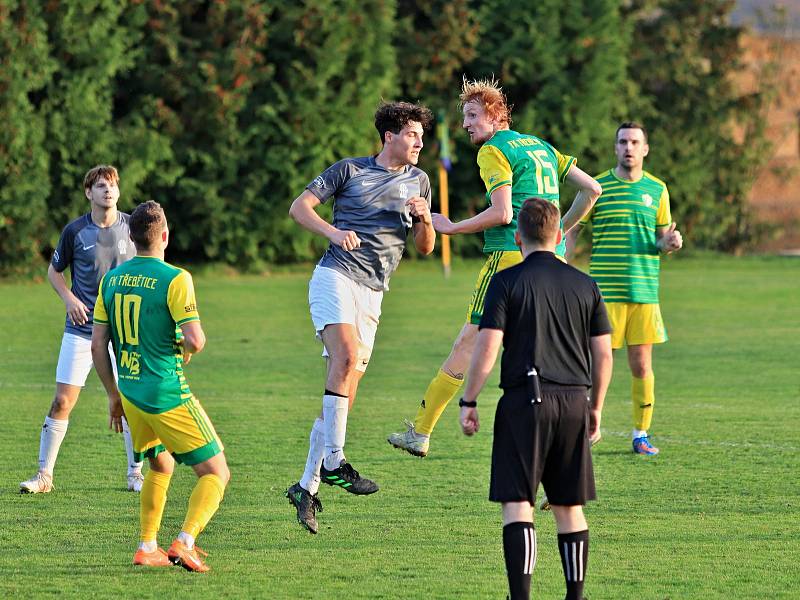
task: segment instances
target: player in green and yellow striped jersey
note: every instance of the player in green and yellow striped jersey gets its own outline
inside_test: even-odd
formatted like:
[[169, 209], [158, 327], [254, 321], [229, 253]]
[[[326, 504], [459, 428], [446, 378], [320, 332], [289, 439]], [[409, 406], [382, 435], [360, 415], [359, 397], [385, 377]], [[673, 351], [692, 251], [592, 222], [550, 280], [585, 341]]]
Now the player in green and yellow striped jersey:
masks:
[[617, 165], [595, 178], [603, 186], [603, 195], [569, 236], [574, 240], [583, 224], [592, 223], [592, 249], [590, 273], [598, 283], [605, 300], [613, 329], [612, 346], [615, 350], [627, 344], [628, 359], [632, 374], [632, 396], [634, 428], [632, 433], [634, 453], [656, 455], [658, 451], [650, 442], [647, 431], [651, 423], [655, 398], [652, 365], [652, 345], [667, 341], [659, 304], [659, 281], [660, 255], [682, 248], [682, 237], [671, 218], [668, 189], [664, 182], [643, 170], [643, 162], [649, 151], [646, 129], [638, 123], [625, 122], [617, 130], [615, 146]]
[[[120, 430], [123, 411], [129, 423], [135, 452], [140, 459], [147, 457], [151, 467], [144, 479], [140, 500], [141, 543], [134, 556], [133, 565], [156, 566], [180, 565], [191, 571], [209, 571], [193, 541], [218, 509], [230, 476], [221, 442], [203, 408], [191, 392], [184, 376], [183, 365], [205, 346], [205, 335], [201, 326], [191, 277], [188, 272], [163, 261], [169, 233], [164, 213], [158, 202], [148, 201], [137, 207], [130, 217], [130, 235], [137, 249], [137, 256], [107, 273], [101, 281], [95, 311], [95, 323], [92, 335], [92, 353], [96, 369], [108, 393], [112, 429]], [[189, 501], [189, 507], [180, 533], [166, 553], [157, 546], [156, 537], [160, 525], [175, 460], [191, 466], [199, 478]], [[115, 382], [107, 349], [109, 338], [113, 344], [119, 379]]]
[[[566, 179], [579, 188], [578, 195], [561, 222], [566, 232], [585, 214], [603, 190], [591, 177], [576, 166], [576, 159], [561, 153], [549, 143], [535, 136], [511, 130], [510, 109], [499, 85], [495, 80], [469, 81], [465, 79], [460, 97], [463, 111], [463, 126], [473, 143], [479, 146], [477, 161], [486, 190], [487, 208], [473, 217], [456, 223], [439, 214], [432, 214], [434, 228], [445, 235], [484, 232], [486, 262], [479, 274], [464, 324], [447, 359], [428, 386], [413, 424], [409, 423], [406, 432], [390, 434], [388, 442], [414, 455], [424, 456], [428, 453], [430, 436], [446, 405], [458, 394], [471, 359], [483, 310], [485, 294], [492, 276], [498, 271], [521, 262], [522, 256], [514, 240], [517, 215], [526, 198], [538, 197], [559, 205], [559, 185]], [[563, 259], [565, 247], [562, 243], [556, 252]]]

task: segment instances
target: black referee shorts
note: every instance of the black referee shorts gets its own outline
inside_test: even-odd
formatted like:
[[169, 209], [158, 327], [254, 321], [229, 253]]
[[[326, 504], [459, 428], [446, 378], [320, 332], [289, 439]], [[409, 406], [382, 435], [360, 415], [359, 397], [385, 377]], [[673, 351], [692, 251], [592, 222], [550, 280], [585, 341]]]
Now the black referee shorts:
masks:
[[489, 500], [499, 502], [512, 502], [527, 501], [534, 505], [536, 491], [541, 481], [551, 505], [583, 505], [596, 497], [589, 437], [589, 401], [587, 389], [579, 386], [542, 387], [542, 403], [532, 404], [526, 388], [507, 389], [498, 403], [495, 420]]

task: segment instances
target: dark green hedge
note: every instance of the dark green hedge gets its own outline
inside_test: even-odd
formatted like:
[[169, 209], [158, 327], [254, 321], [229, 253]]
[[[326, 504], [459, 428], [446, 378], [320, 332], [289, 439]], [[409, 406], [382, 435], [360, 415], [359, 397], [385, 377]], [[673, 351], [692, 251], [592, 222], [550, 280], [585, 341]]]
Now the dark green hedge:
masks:
[[[379, 147], [371, 116], [381, 99], [418, 99], [447, 117], [452, 135], [455, 167], [451, 174], [451, 207], [456, 216], [480, 211], [484, 201], [472, 148], [461, 131], [457, 100], [462, 75], [499, 77], [514, 107], [515, 127], [545, 137], [591, 172], [613, 165], [613, 132], [620, 119], [641, 119], [650, 126], [652, 151], [647, 168], [670, 183], [674, 216], [694, 245], [733, 251], [753, 241], [744, 203], [753, 170], [761, 164], [765, 142], [759, 123], [763, 97], [738, 98], [727, 77], [737, 68], [739, 31], [725, 24], [733, 3], [680, 0], [637, 0], [621, 4], [615, 0], [541, 0], [533, 4], [502, 0], [361, 0], [184, 2], [177, 0], [69, 0], [42, 2], [0, 0], [0, 274], [40, 271], [65, 223], [89, 208], [81, 189], [83, 173], [96, 163], [112, 163], [120, 167], [123, 210], [151, 197], [164, 205], [173, 228], [171, 256], [174, 260], [219, 261], [245, 269], [317, 257], [325, 243], [301, 230], [287, 218], [288, 206], [314, 176], [340, 157], [375, 152]], [[431, 133], [423, 161], [435, 182], [437, 147]], [[479, 246], [479, 235], [457, 239], [456, 249], [468, 253]], [[731, 123], [744, 120], [748, 138], [734, 140]], [[573, 192], [565, 190], [564, 206]]]

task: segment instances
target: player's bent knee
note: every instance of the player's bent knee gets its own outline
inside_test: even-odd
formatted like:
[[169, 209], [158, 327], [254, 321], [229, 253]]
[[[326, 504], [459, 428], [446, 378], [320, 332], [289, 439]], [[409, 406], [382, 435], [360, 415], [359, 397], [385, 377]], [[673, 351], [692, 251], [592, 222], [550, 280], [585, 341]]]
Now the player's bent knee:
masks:
[[171, 475], [174, 471], [175, 461], [171, 455], [167, 452], [160, 452], [157, 456], [149, 458], [149, 465], [152, 470], [163, 474]]
[[68, 394], [57, 393], [54, 398], [51, 406], [50, 417], [64, 416], [68, 416], [71, 411], [77, 402], [77, 396], [73, 397]]
[[351, 351], [341, 351], [331, 356], [331, 368], [332, 372], [343, 378], [351, 374], [356, 370], [357, 362], [357, 355], [355, 350]]
[[221, 457], [221, 461], [215, 468], [215, 474], [222, 481], [223, 485], [227, 487], [228, 483], [230, 482], [231, 474], [225, 458], [224, 454], [221, 453], [217, 456]]
[[230, 479], [230, 472], [225, 457], [224, 453], [220, 453], [200, 463], [193, 465], [193, 469], [198, 477], [202, 477], [206, 475], [214, 475], [220, 479], [226, 487]]

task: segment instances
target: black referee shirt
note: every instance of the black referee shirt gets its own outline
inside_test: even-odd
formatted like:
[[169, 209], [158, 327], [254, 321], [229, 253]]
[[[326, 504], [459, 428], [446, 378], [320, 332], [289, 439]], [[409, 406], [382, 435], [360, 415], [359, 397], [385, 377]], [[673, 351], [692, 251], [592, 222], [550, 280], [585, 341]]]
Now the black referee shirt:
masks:
[[538, 251], [532, 253], [521, 263], [494, 274], [487, 290], [483, 315], [479, 328], [497, 329], [504, 331], [500, 387], [505, 389], [525, 385], [530, 367], [535, 366], [543, 381], [563, 385], [576, 385], [591, 386], [590, 337], [608, 334], [611, 330], [602, 296], [595, 282], [589, 276], [557, 259], [552, 252]]

